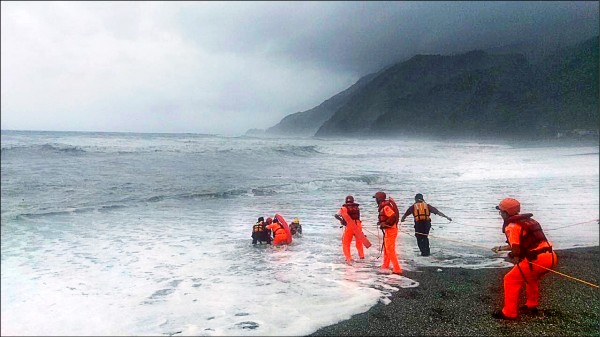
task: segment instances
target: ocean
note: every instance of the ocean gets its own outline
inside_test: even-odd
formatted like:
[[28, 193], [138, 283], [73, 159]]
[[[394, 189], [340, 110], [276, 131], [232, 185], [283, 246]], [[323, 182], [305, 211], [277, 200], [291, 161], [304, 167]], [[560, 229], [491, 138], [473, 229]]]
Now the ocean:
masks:
[[[389, 303], [390, 294], [402, 288], [419, 286], [419, 279], [379, 273], [381, 236], [376, 227], [377, 208], [372, 195], [380, 189], [395, 199], [402, 213], [410, 206], [416, 193], [422, 193], [425, 199], [454, 221], [432, 215], [431, 256], [423, 257], [419, 254], [410, 217], [401, 225], [396, 247], [403, 270], [416, 270], [423, 266], [446, 268], [496, 268], [508, 266], [503, 257], [489, 249], [506, 241], [501, 231], [502, 221], [494, 207], [504, 196], [520, 199], [523, 213], [533, 213], [557, 249], [599, 245], [599, 149], [597, 145], [554, 145], [452, 141], [226, 137], [216, 135], [1, 131], [1, 335], [241, 335], [305, 335], [365, 311], [379, 303]], [[373, 246], [366, 250], [366, 260], [345, 265], [341, 247], [342, 228], [334, 217], [348, 194], [360, 204], [364, 230]], [[251, 229], [258, 217], [271, 217], [278, 212], [289, 222], [299, 217], [304, 234], [285, 249], [251, 244]]]

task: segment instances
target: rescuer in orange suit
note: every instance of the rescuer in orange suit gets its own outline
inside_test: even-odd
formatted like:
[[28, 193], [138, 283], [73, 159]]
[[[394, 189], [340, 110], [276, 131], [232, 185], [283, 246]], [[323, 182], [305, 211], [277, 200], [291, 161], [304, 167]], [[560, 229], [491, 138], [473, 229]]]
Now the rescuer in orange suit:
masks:
[[387, 270], [390, 266], [390, 262], [392, 265], [394, 274], [402, 274], [402, 268], [400, 267], [396, 253], [396, 238], [398, 234], [398, 229], [399, 211], [394, 201], [390, 197], [390, 200], [386, 200], [386, 192], [379, 191], [373, 196], [378, 206], [378, 224], [384, 234], [383, 260], [382, 269]]
[[342, 250], [346, 260], [346, 263], [350, 264], [352, 262], [352, 258], [350, 250], [352, 239], [355, 238], [355, 245], [360, 259], [364, 259], [365, 256], [363, 243], [355, 237], [354, 231], [349, 228], [342, 217], [342, 212], [347, 212], [348, 215], [354, 223], [354, 230], [362, 231], [362, 224], [360, 218], [360, 213], [359, 204], [355, 203], [353, 196], [349, 195], [345, 199], [345, 203], [335, 216], [345, 227], [342, 237]]
[[[287, 244], [287, 233], [282, 224], [280, 224], [277, 218], [273, 218], [272, 223], [266, 226], [266, 228], [271, 230], [273, 234], [273, 239], [272, 244], [276, 246], [284, 244]], [[268, 218], [267, 221], [270, 219], [272, 218]]]
[[[502, 310], [492, 314], [493, 318], [512, 320], [517, 318], [519, 310], [526, 313], [538, 313], [539, 293], [539, 284], [541, 278], [557, 265], [557, 257], [538, 222], [532, 218], [532, 213], [519, 214], [521, 205], [518, 200], [511, 198], [504, 198], [496, 207], [504, 221], [502, 231], [506, 236], [508, 245], [495, 247], [491, 250], [495, 252], [510, 250], [509, 256], [514, 259], [515, 265], [504, 277], [504, 306]], [[524, 282], [526, 286], [526, 305], [518, 308], [519, 294]]]

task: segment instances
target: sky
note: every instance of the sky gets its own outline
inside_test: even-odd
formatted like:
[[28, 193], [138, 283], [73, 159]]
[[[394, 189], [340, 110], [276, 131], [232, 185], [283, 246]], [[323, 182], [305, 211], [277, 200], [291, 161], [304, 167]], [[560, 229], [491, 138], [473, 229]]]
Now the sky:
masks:
[[413, 1], [371, 2], [354, 1], [314, 2], [191, 1], [181, 2], [39, 2], [1, 1], [1, 126], [2, 130], [18, 130], [205, 133], [232, 136], [242, 135], [250, 128], [266, 129], [290, 114], [311, 109], [355, 83], [359, 78], [417, 54], [452, 54], [539, 39], [574, 42], [599, 34], [599, 2], [522, 2], [518, 1], [468, 2]]

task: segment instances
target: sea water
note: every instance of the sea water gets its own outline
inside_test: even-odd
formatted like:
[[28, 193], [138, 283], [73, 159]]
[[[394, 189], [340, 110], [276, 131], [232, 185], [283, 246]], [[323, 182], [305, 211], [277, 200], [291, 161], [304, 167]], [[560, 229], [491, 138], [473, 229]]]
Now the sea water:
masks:
[[[554, 146], [413, 140], [347, 140], [341, 139], [224, 137], [215, 135], [40, 132], [1, 131], [1, 334], [11, 335], [303, 335], [365, 311], [379, 302], [387, 304], [392, 293], [404, 287], [419, 287], [418, 275], [412, 279], [380, 272], [381, 233], [376, 227], [377, 208], [372, 195], [380, 189], [395, 199], [402, 213], [410, 206], [416, 193], [423, 193], [425, 200], [453, 219], [453, 223], [432, 214], [431, 257], [420, 257], [410, 216], [400, 229], [396, 248], [403, 270], [417, 270], [422, 266], [477, 268], [506, 267], [503, 255], [494, 254], [489, 248], [505, 243], [501, 220], [494, 207], [504, 196], [520, 199], [523, 212], [532, 212], [557, 249], [598, 245], [599, 175], [598, 145]], [[366, 259], [349, 266], [343, 262], [340, 225], [334, 217], [348, 194], [360, 204], [365, 233], [373, 245], [366, 252]], [[251, 244], [251, 228], [259, 216], [271, 217], [278, 213], [288, 220], [299, 217], [305, 234], [283, 249]]]

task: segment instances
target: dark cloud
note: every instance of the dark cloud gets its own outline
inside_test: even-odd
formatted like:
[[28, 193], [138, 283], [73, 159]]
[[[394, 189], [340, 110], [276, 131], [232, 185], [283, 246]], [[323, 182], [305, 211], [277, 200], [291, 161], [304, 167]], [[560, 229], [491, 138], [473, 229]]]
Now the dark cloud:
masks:
[[265, 128], [273, 125], [286, 115], [311, 108], [354, 83], [359, 77], [417, 54], [445, 54], [462, 52], [478, 48], [492, 48], [519, 42], [558, 44], [572, 43], [598, 34], [598, 2], [414, 2], [382, 2], [355, 1], [351, 2], [2, 2], [2, 98], [2, 128], [22, 129], [224, 133], [239, 134], [250, 128]]
[[295, 62], [300, 61], [357, 73], [362, 75], [416, 54], [434, 53], [443, 54], [462, 52], [478, 48], [491, 48], [518, 42], [543, 40], [566, 44], [586, 38], [598, 33], [598, 2], [524, 2], [518, 1], [476, 2], [400, 2], [277, 2], [221, 4], [215, 5], [211, 11], [200, 9], [183, 12], [178, 22], [189, 39], [217, 51], [275, 54]]

